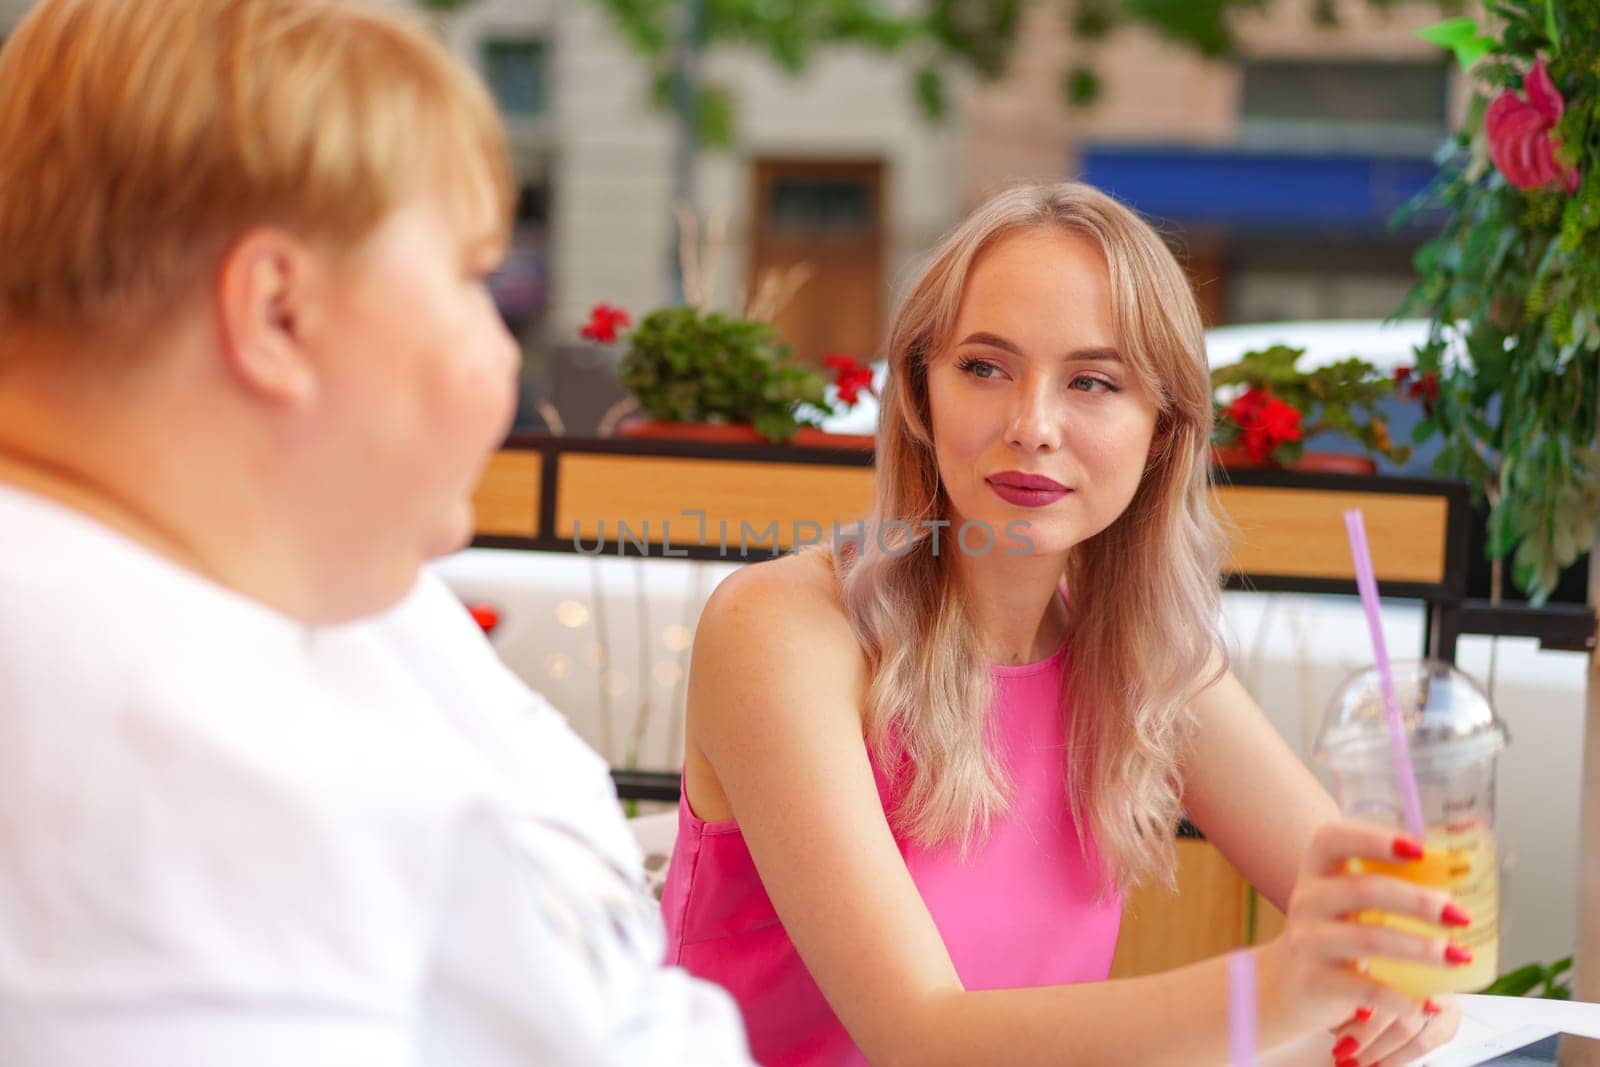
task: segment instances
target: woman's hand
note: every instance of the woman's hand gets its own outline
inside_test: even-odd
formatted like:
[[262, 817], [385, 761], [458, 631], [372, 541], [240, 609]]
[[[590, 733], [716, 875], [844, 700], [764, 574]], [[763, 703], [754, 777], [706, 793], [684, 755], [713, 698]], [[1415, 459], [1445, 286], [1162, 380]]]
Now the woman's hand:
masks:
[[[1448, 966], [1451, 943], [1444, 931], [1446, 909], [1454, 905], [1448, 894], [1385, 875], [1345, 873], [1350, 857], [1389, 861], [1418, 858], [1421, 849], [1415, 842], [1375, 826], [1344, 821], [1327, 824], [1314, 833], [1290, 897], [1283, 934], [1261, 950], [1263, 1014], [1301, 1032], [1320, 1028], [1336, 1029], [1338, 1065], [1404, 1064], [1449, 1039], [1460, 1019], [1453, 997], [1433, 997], [1434, 1015], [1405, 994], [1372, 980], [1358, 968], [1358, 961], [1376, 957]], [[1409, 917], [1442, 927], [1434, 937], [1354, 921], [1356, 915], [1369, 909]], [[1462, 912], [1454, 908], [1451, 925], [1461, 925]]]
[[1453, 993], [1437, 994], [1420, 1004], [1413, 1003], [1405, 1013], [1395, 1016], [1381, 1014], [1375, 1009], [1363, 1007], [1349, 1021], [1334, 1032], [1336, 1064], [1358, 1063], [1364, 1067], [1396, 1067], [1416, 1061], [1454, 1036], [1460, 1021], [1459, 1003]]

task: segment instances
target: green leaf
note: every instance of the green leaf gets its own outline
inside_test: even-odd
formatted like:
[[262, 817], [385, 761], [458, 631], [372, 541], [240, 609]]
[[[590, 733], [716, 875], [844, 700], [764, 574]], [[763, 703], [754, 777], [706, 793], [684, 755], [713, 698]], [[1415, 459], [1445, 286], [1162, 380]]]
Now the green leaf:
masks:
[[1489, 518], [1485, 551], [1487, 557], [1492, 560], [1504, 558], [1514, 547], [1520, 534], [1518, 526], [1518, 512], [1513, 508], [1505, 506], [1506, 502], [1503, 498], [1491, 511]]
[[1226, 0], [1124, 0], [1123, 9], [1129, 16], [1144, 21], [1162, 35], [1198, 50], [1205, 56], [1216, 57], [1230, 54], [1234, 48], [1234, 39], [1228, 24], [1228, 7], [1245, 5], [1231, 4]]
[[1071, 17], [1071, 30], [1074, 35], [1083, 40], [1099, 40], [1107, 37], [1117, 20], [1116, 12], [1108, 0], [1080, 0]]
[[924, 116], [929, 119], [937, 119], [943, 116], [948, 108], [943, 77], [939, 69], [931, 64], [922, 67], [916, 72], [914, 82], [917, 103]]
[[1544, 9], [1544, 19], [1546, 35], [1550, 43], [1552, 54], [1559, 56], [1561, 52], [1561, 36], [1556, 15], [1556, 0], [1545, 0]]
[[1537, 986], [1545, 977], [1545, 969], [1541, 964], [1531, 963], [1502, 975], [1479, 992], [1483, 994], [1503, 996], [1522, 996]]
[[1290, 466], [1299, 461], [1304, 454], [1305, 446], [1303, 440], [1294, 442], [1286, 442], [1277, 446], [1272, 453], [1272, 459], [1281, 465]]
[[697, 96], [697, 131], [702, 144], [712, 148], [727, 149], [733, 146], [735, 138], [735, 115], [733, 94], [724, 86], [703, 86]]
[[1479, 34], [1476, 21], [1467, 17], [1458, 17], [1445, 20], [1435, 25], [1415, 31], [1415, 35], [1442, 48], [1453, 51], [1462, 70], [1469, 69], [1496, 47], [1498, 42], [1493, 38]]
[[1078, 66], [1065, 75], [1063, 83], [1063, 93], [1069, 104], [1075, 107], [1083, 107], [1091, 103], [1098, 97], [1101, 87], [1099, 77], [1092, 69], [1085, 66]]

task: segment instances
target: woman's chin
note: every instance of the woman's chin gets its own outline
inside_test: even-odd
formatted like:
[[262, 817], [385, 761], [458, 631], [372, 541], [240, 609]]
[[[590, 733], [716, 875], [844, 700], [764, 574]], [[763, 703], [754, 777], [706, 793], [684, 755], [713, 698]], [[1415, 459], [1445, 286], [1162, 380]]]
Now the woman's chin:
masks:
[[450, 554], [465, 548], [470, 542], [475, 531], [475, 514], [470, 500], [462, 500], [455, 503], [441, 519], [426, 542], [423, 551], [424, 559], [432, 559]]

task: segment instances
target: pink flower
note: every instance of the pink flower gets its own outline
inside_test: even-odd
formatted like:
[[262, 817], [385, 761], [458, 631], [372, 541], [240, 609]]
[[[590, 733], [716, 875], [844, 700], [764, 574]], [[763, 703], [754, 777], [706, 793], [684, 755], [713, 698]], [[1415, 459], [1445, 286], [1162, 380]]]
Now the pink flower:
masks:
[[1576, 192], [1579, 182], [1578, 170], [1563, 165], [1554, 157], [1559, 144], [1552, 132], [1564, 112], [1564, 101], [1549, 76], [1543, 59], [1539, 57], [1525, 80], [1526, 101], [1511, 89], [1504, 90], [1490, 105], [1485, 116], [1485, 128], [1492, 160], [1507, 180], [1518, 189], [1531, 190], [1562, 183], [1569, 194]]
[[589, 322], [579, 329], [580, 335], [587, 339], [602, 343], [616, 342], [619, 328], [630, 326], [631, 320], [627, 312], [619, 308], [600, 302], [592, 309]]

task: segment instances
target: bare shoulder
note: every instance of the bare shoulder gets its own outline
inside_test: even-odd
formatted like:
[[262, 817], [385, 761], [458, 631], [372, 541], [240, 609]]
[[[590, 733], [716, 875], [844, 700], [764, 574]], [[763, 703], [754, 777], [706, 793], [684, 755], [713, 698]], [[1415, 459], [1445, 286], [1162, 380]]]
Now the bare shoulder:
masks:
[[855, 679], [864, 669], [864, 657], [846, 615], [829, 554], [812, 551], [747, 566], [729, 576], [717, 587], [704, 608], [696, 634], [692, 669], [711, 681], [725, 671], [754, 672], [779, 686], [797, 672], [814, 680], [819, 672], [837, 681]]
[[709, 599], [702, 615], [701, 629], [719, 630], [732, 624], [735, 630], [753, 626], [768, 634], [775, 630], [797, 630], [815, 634], [825, 642], [850, 632], [830, 557], [822, 551], [809, 551], [743, 567], [722, 581]]
[[718, 586], [704, 608], [695, 635], [687, 692], [685, 774], [691, 805], [705, 819], [727, 818], [728, 808], [720, 778], [732, 761], [747, 766], [768, 743], [782, 737], [803, 745], [848, 736], [859, 746], [867, 678], [866, 659], [845, 614], [830, 556], [816, 550], [748, 566], [730, 575]]

